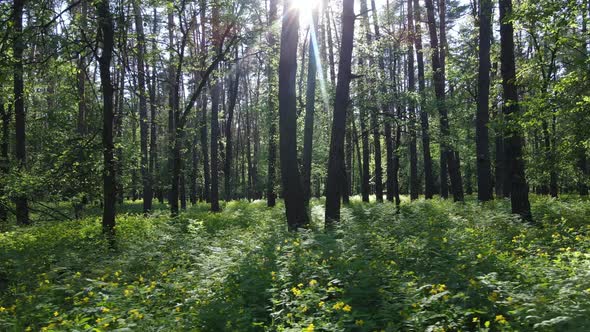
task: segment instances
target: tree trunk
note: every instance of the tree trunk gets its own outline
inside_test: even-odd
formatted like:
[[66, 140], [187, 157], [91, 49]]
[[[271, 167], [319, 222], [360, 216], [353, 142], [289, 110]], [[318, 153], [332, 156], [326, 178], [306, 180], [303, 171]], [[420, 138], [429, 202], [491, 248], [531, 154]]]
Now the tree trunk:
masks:
[[[409, 129], [410, 178], [409, 186], [410, 195], [410, 199], [414, 200], [418, 199], [419, 193], [419, 189], [417, 163], [417, 154], [416, 131], [415, 102], [412, 95], [408, 101]], [[407, 18], [409, 35], [407, 60], [408, 64], [408, 92], [413, 95], [415, 91], [414, 54], [414, 50], [413, 46], [414, 42], [413, 9], [413, 0], [407, 0]]]
[[[86, 125], [87, 119], [86, 100], [85, 96], [86, 68], [86, 59], [81, 53], [78, 57], [77, 66], [78, 100], [77, 132], [82, 136], [86, 134], [87, 130]], [[87, 29], [86, 23], [87, 17], [88, 8], [87, 1], [81, 0], [80, 3], [80, 23], [81, 29]]]
[[517, 88], [515, 83], [516, 75], [514, 48], [513, 24], [509, 20], [512, 14], [512, 0], [499, 0], [501, 48], [501, 64], [503, 95], [504, 99], [503, 108], [504, 119], [508, 122], [505, 139], [505, 147], [508, 175], [510, 179], [511, 189], [511, 197], [512, 213], [519, 214], [525, 221], [532, 221], [532, 217], [528, 195], [528, 187], [525, 176], [525, 167], [523, 157], [523, 140], [520, 131], [515, 122], [515, 117], [519, 117], [519, 112]]
[[282, 191], [285, 203], [287, 222], [290, 230], [295, 230], [308, 224], [309, 219], [306, 209], [297, 160], [297, 132], [296, 127], [297, 123], [296, 88], [297, 56], [299, 25], [299, 12], [293, 8], [293, 2], [285, 0], [282, 24], [279, 64], [279, 88], [278, 95], [279, 99], [280, 155], [282, 186]]
[[317, 9], [314, 9], [310, 26], [311, 31], [310, 35], [307, 79], [306, 92], [306, 108], [304, 134], [303, 163], [302, 175], [303, 179], [303, 187], [305, 200], [307, 206], [311, 197], [311, 187], [312, 151], [313, 137], [314, 121], [315, 101], [316, 79], [317, 68], [316, 64], [317, 42], [315, 28], [318, 18], [318, 14]]
[[325, 3], [327, 3], [325, 10], [325, 26], [327, 35], [328, 49], [328, 54], [330, 77], [330, 81], [333, 87], [336, 85], [336, 75], [335, 68], [334, 47], [333, 43], [332, 34], [330, 13], [329, 0]]
[[448, 194], [448, 189], [446, 181], [448, 173], [450, 177], [452, 193], [455, 201], [463, 201], [462, 180], [453, 149], [449, 144], [450, 136], [450, 132], [448, 118], [448, 114], [445, 97], [444, 55], [445, 34], [444, 13], [444, 0], [441, 0], [439, 14], [441, 17], [441, 47], [439, 48], [438, 38], [434, 16], [434, 8], [432, 0], [425, 0], [426, 4], [431, 47], [432, 51], [432, 64], [435, 92], [440, 121], [441, 141], [441, 160], [440, 164], [441, 184], [441, 196], [446, 198]]
[[[211, 89], [211, 117], [210, 121], [211, 133], [210, 151], [211, 155], [211, 187], [210, 191], [211, 207], [212, 212], [220, 212], [219, 199], [219, 173], [218, 168], [219, 130], [219, 125], [218, 121], [219, 111], [220, 85], [218, 78], [216, 81], [212, 82]], [[212, 10], [213, 11], [212, 18], [213, 39], [216, 43], [220, 43], [219, 7], [215, 5]], [[219, 52], [220, 44], [215, 45], [216, 52]]]
[[268, 172], [266, 193], [267, 197], [267, 207], [274, 207], [276, 203], [275, 181], [276, 175], [276, 138], [277, 134], [276, 121], [276, 76], [275, 78], [276, 67], [273, 62], [273, 58], [277, 55], [277, 45], [276, 38], [272, 30], [272, 28], [277, 18], [277, 0], [269, 0], [269, 16], [268, 27], [271, 29], [268, 33], [268, 42], [270, 51], [268, 63], [268, 119], [269, 123], [268, 164]]
[[328, 164], [328, 174], [326, 188], [326, 197], [325, 220], [327, 226], [340, 220], [340, 201], [343, 187], [340, 182], [345, 178], [344, 149], [344, 143], [346, 128], [346, 119], [347, 109], [350, 103], [349, 99], [350, 89], [351, 67], [354, 32], [354, 25], [355, 17], [353, 0], [343, 0], [342, 25], [342, 32], [338, 76], [334, 106], [333, 119], [331, 132], [330, 149]]
[[103, 94], [103, 128], [102, 137], [104, 165], [103, 176], [103, 208], [102, 227], [103, 233], [113, 241], [115, 230], [115, 167], [113, 135], [113, 124], [114, 120], [113, 103], [113, 89], [110, 70], [112, 56], [114, 45], [114, 29], [112, 17], [109, 8], [109, 2], [106, 0], [101, 0], [96, 3], [96, 7], [98, 19], [98, 26], [102, 40], [102, 54], [98, 59], [100, 70], [101, 85]]
[[428, 115], [425, 105], [426, 98], [426, 94], [424, 70], [424, 59], [422, 42], [421, 23], [421, 13], [419, 5], [419, 0], [414, 0], [415, 28], [415, 40], [416, 56], [418, 71], [418, 81], [420, 96], [420, 118], [422, 134], [422, 147], [424, 165], [425, 187], [425, 199], [432, 199], [435, 189], [432, 165], [432, 159], [430, 149], [430, 137]]
[[[2, 121], [2, 138], [0, 144], [0, 175], [5, 176], [9, 171], [9, 134], [10, 114], [9, 110], [5, 107], [4, 100], [0, 99], [0, 117]], [[2, 231], [2, 227], [1, 223], [5, 223], [7, 220], [7, 210], [6, 206], [7, 202], [3, 201], [0, 201], [0, 231]], [[4, 187], [3, 184], [0, 188], [0, 197], [4, 196]]]
[[490, 72], [491, 67], [490, 56], [490, 51], [492, 32], [491, 15], [492, 17], [492, 4], [491, 0], [480, 0], [479, 23], [479, 52], [478, 87], [476, 122], [476, 139], [477, 171], [478, 201], [488, 201], [493, 199], [492, 188], [492, 182], [489, 147], [488, 123], [489, 121], [489, 106]]
[[[26, 140], [25, 127], [26, 115], [24, 105], [24, 83], [23, 76], [24, 72], [23, 61], [23, 54], [25, 46], [23, 38], [23, 27], [22, 23], [24, 2], [23, 0], [14, 0], [14, 23], [12, 28], [14, 32], [13, 54], [14, 58], [13, 75], [15, 124], [16, 143], [15, 152], [18, 171], [23, 171], [27, 169], [26, 152]], [[16, 219], [18, 224], [24, 225], [30, 223], [29, 216], [28, 202], [26, 194], [20, 194], [15, 198], [16, 210]]]
[[224, 188], [226, 201], [230, 201], [232, 199], [231, 172], [231, 165], [233, 153], [232, 140], [232, 132], [234, 112], [236, 104], [239, 87], [240, 73], [240, 69], [238, 66], [238, 49], [236, 46], [235, 53], [235, 79], [232, 83], [230, 80], [229, 93], [229, 98], [228, 115], [227, 115], [225, 136], [226, 140], [226, 152], [224, 168], [225, 177]]
[[137, 49], [138, 82], [139, 104], [140, 138], [140, 145], [141, 155], [140, 162], [143, 192], [143, 212], [148, 213], [152, 208], [152, 186], [150, 173], [148, 170], [148, 129], [147, 106], [145, 80], [145, 65], [144, 61], [145, 45], [145, 38], [143, 28], [143, 20], [139, 1], [135, 0], [133, 4], [137, 37], [138, 44]]

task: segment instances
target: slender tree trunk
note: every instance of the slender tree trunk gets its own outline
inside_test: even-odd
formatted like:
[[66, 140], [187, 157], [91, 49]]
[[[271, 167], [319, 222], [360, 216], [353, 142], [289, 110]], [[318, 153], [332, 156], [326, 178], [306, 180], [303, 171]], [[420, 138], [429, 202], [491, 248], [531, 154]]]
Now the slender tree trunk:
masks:
[[176, 167], [179, 167], [176, 162], [177, 131], [176, 124], [176, 106], [178, 103], [179, 96], [178, 92], [179, 90], [175, 67], [175, 60], [180, 61], [176, 55], [174, 48], [174, 35], [175, 25], [173, 13], [171, 10], [168, 14], [168, 32], [170, 55], [170, 62], [168, 70], [168, 85], [169, 89], [168, 110], [168, 147], [169, 151], [168, 162], [168, 172], [171, 184], [168, 194], [169, 203], [172, 217], [178, 215], [179, 209], [178, 203], [179, 193], [179, 187], [180, 177], [176, 175]]
[[268, 68], [268, 110], [269, 131], [268, 156], [268, 172], [266, 193], [267, 197], [267, 207], [274, 207], [276, 203], [275, 181], [276, 175], [276, 138], [277, 134], [276, 121], [276, 78], [275, 76], [276, 68], [272, 60], [277, 53], [277, 44], [276, 39], [271, 27], [273, 26], [277, 18], [277, 0], [269, 0], [269, 16], [268, 27], [271, 28], [268, 34], [268, 42], [270, 50]]
[[145, 80], [146, 76], [145, 71], [144, 55], [145, 51], [145, 38], [143, 28], [143, 19], [139, 1], [135, 0], [133, 4], [137, 37], [138, 42], [137, 49], [138, 82], [139, 104], [140, 138], [140, 143], [141, 155], [140, 162], [143, 191], [143, 210], [145, 214], [152, 210], [152, 185], [148, 162], [148, 129], [147, 106]]
[[424, 166], [425, 188], [425, 199], [432, 199], [435, 189], [432, 165], [432, 159], [430, 149], [430, 138], [428, 114], [425, 107], [426, 95], [424, 68], [424, 58], [422, 42], [422, 37], [421, 24], [422, 24], [419, 0], [414, 0], [415, 36], [414, 42], [415, 42], [417, 66], [418, 68], [418, 81], [420, 96], [420, 119], [422, 134], [422, 147]]
[[334, 48], [332, 36], [331, 22], [330, 13], [329, 1], [326, 1], [327, 5], [325, 9], [325, 26], [327, 35], [328, 49], [328, 58], [329, 62], [330, 80], [332, 87], [336, 85], [335, 59], [334, 56]]
[[[219, 139], [219, 125], [218, 121], [219, 111], [220, 85], [219, 78], [216, 81], [212, 82], [211, 89], [211, 101], [212, 105], [211, 110], [211, 120], [210, 124], [211, 130], [211, 140], [210, 144], [211, 162], [211, 190], [210, 194], [211, 204], [211, 212], [220, 212], [219, 199], [219, 170], [218, 172], [219, 163], [218, 159]], [[212, 10], [212, 30], [216, 53], [219, 55], [221, 45], [220, 22], [219, 12], [220, 8], [217, 4], [214, 4]], [[217, 67], [213, 71], [217, 71]]]
[[556, 155], [557, 152], [556, 147], [556, 117], [554, 113], [552, 116], [552, 126], [550, 144], [550, 159], [551, 164], [550, 173], [550, 193], [551, 197], [556, 198], [558, 197], [558, 176], [556, 164], [557, 164]]
[[493, 199], [492, 188], [491, 163], [490, 162], [488, 126], [489, 118], [489, 106], [490, 72], [491, 67], [490, 56], [490, 51], [492, 32], [492, 26], [491, 22], [492, 12], [492, 4], [491, 0], [480, 0], [479, 23], [479, 52], [478, 87], [476, 122], [476, 140], [477, 170], [478, 200], [483, 201], [488, 201]]
[[318, 18], [318, 13], [316, 8], [312, 15], [312, 21], [310, 25], [311, 32], [310, 35], [309, 49], [306, 98], [306, 108], [304, 134], [303, 163], [302, 175], [303, 179], [303, 187], [305, 200], [307, 206], [311, 197], [311, 180], [312, 158], [313, 131], [314, 127], [315, 96], [317, 67], [316, 63], [317, 43], [315, 28]]
[[98, 59], [100, 70], [101, 85], [103, 94], [103, 129], [102, 136], [104, 165], [103, 176], [103, 208], [102, 227], [103, 233], [114, 242], [115, 226], [115, 165], [113, 135], [114, 112], [113, 111], [113, 88], [110, 69], [112, 56], [114, 45], [114, 27], [112, 17], [109, 8], [109, 2], [105, 0], [96, 1], [96, 7], [98, 19], [98, 27], [102, 41], [102, 51], [101, 55]]
[[[13, 74], [15, 126], [16, 142], [15, 152], [17, 165], [17, 169], [23, 171], [27, 169], [25, 124], [26, 116], [24, 105], [24, 82], [23, 78], [24, 74], [23, 58], [23, 54], [25, 46], [23, 38], [23, 22], [22, 24], [24, 0], [14, 0], [14, 13], [12, 30], [14, 31], [13, 55], [14, 59]], [[16, 219], [18, 224], [24, 225], [30, 223], [29, 216], [28, 202], [26, 194], [21, 194], [15, 198], [16, 210]]]
[[532, 221], [532, 217], [528, 195], [528, 187], [525, 176], [525, 167], [523, 157], [523, 141], [520, 130], [514, 122], [516, 121], [515, 117], [519, 116], [519, 112], [517, 88], [515, 83], [516, 75], [514, 48], [513, 24], [509, 19], [512, 14], [512, 0], [499, 0], [501, 48], [501, 63], [502, 81], [504, 101], [503, 106], [503, 113], [508, 124], [506, 132], [505, 145], [505, 149], [508, 173], [511, 185], [511, 197], [512, 213], [519, 214], [525, 221]]
[[362, 147], [362, 160], [363, 166], [362, 170], [361, 187], [361, 194], [363, 202], [369, 202], [370, 188], [370, 161], [369, 138], [367, 124], [368, 121], [366, 111], [361, 106], [360, 113], [360, 124]]
[[[0, 99], [0, 117], [2, 121], [2, 138], [0, 144], [0, 175], [5, 176], [9, 171], [9, 144], [10, 112], [6, 107], [3, 99]], [[6, 223], [8, 219], [7, 212], [7, 206], [8, 202], [0, 201], [0, 231], [2, 231], [2, 223]], [[0, 197], [4, 196], [4, 187], [3, 184], [0, 188]]]
[[203, 195], [206, 202], [210, 204], [210, 169], [208, 145], [207, 115], [207, 98], [205, 93], [202, 98], [202, 108], [200, 122], [200, 129], [201, 135], [200, 139], [202, 155], [203, 165], [203, 179], [204, 183], [203, 188]]
[[[409, 143], [410, 165], [410, 180], [409, 184], [410, 194], [410, 199], [413, 200], [418, 199], [419, 193], [419, 188], [417, 162], [417, 154], [416, 131], [415, 103], [412, 97], [410, 97], [408, 105], [409, 125]], [[415, 85], [414, 50], [413, 45], [414, 45], [413, 6], [413, 0], [407, 0], [407, 17], [409, 36], [407, 61], [408, 63], [408, 92], [413, 95], [415, 91]]]
[[325, 220], [327, 226], [340, 220], [340, 200], [343, 188], [340, 183], [345, 176], [344, 151], [344, 143], [346, 128], [346, 119], [347, 109], [350, 103], [349, 99], [350, 89], [351, 67], [354, 32], [354, 25], [355, 17], [353, 0], [343, 0], [342, 25], [342, 33], [337, 85], [334, 106], [330, 145], [330, 153], [328, 163], [328, 174], [326, 187], [326, 197]]
[[348, 107], [346, 117], [346, 128], [345, 141], [346, 147], [345, 156], [346, 178], [346, 186], [345, 191], [343, 194], [343, 204], [349, 204], [350, 200], [350, 196], [353, 195], [354, 190], [353, 188], [354, 180], [353, 149], [354, 151], [353, 144], [353, 127], [354, 115], [351, 107]]
[[297, 132], [296, 127], [297, 123], [296, 90], [297, 52], [299, 25], [299, 12], [293, 8], [293, 3], [288, 0], [284, 0], [284, 12], [282, 22], [281, 41], [279, 63], [279, 96], [280, 155], [282, 186], [282, 191], [285, 203], [287, 222], [290, 230], [295, 230], [308, 224], [309, 218], [305, 207], [305, 203], [297, 159]]
[[[157, 138], [158, 134], [157, 123], [157, 107], [158, 103], [157, 96], [156, 67], [155, 63], [151, 63], [152, 72], [149, 78], [150, 118], [149, 128], [150, 132], [149, 153], [149, 176], [151, 180], [151, 190], [152, 194], [148, 199], [145, 194], [143, 198], [153, 201], [153, 192], [160, 192], [160, 188], [159, 181], [153, 181], [159, 173], [159, 167], [157, 145]], [[156, 9], [154, 9], [152, 34], [155, 34], [157, 30]], [[157, 50], [155, 38], [150, 49]]]
[[235, 81], [230, 82], [229, 91], [230, 94], [229, 99], [228, 113], [226, 123], [226, 153], [224, 169], [225, 177], [224, 188], [226, 201], [230, 201], [232, 199], [231, 166], [233, 152], [232, 139], [232, 132], [234, 112], [236, 104], [239, 87], [240, 75], [240, 69], [238, 66], [238, 49], [236, 46], [235, 53]]
[[588, 166], [588, 163], [584, 146], [581, 143], [578, 149], [578, 165], [580, 172], [580, 179], [578, 183], [578, 190], [580, 196], [588, 196], [588, 187], [587, 182], [590, 174], [590, 170]]
[[[78, 57], [77, 66], [78, 95], [78, 105], [77, 128], [77, 132], [82, 136], [86, 134], [87, 130], [86, 126], [87, 116], [85, 92], [86, 72], [86, 59], [81, 53]], [[81, 0], [80, 3], [80, 24], [82, 30], [87, 28], [86, 24], [88, 8], [87, 1]]]
[[445, 0], [441, 0], [440, 7], [439, 16], [441, 16], [441, 45], [439, 49], [439, 45], [434, 16], [434, 8], [432, 0], [425, 0], [426, 4], [431, 47], [432, 51], [432, 65], [434, 80], [434, 85], [438, 111], [439, 111], [441, 138], [441, 160], [440, 164], [441, 184], [441, 197], [447, 197], [448, 193], [448, 189], [446, 181], [448, 173], [451, 180], [451, 188], [455, 201], [463, 201], [463, 196], [462, 181], [458, 164], [453, 149], [449, 144], [450, 136], [450, 132], [448, 118], [448, 114], [445, 97], [444, 55], [445, 44], [444, 3]]

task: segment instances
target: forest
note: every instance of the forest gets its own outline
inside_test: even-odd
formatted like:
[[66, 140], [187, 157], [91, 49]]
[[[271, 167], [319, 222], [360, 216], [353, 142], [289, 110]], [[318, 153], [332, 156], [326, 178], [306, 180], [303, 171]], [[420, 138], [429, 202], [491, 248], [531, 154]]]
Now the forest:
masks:
[[590, 0], [1, 0], [0, 11], [0, 331], [590, 331], [590, 127]]

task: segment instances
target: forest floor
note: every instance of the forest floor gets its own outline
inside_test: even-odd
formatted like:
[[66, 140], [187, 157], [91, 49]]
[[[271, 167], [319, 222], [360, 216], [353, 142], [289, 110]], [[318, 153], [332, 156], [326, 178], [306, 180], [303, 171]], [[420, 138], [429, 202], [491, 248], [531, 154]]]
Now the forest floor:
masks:
[[590, 202], [573, 197], [557, 200], [533, 196], [532, 205], [537, 225], [523, 224], [509, 214], [509, 201], [499, 200], [482, 206], [472, 199], [462, 205], [442, 200], [403, 202], [398, 214], [393, 204], [366, 204], [356, 201], [344, 208], [342, 222], [329, 232], [323, 230], [323, 207], [321, 201], [313, 201], [311, 211], [313, 222], [310, 229], [295, 233], [287, 233], [282, 205], [269, 210], [263, 201], [226, 203], [221, 213], [211, 214], [206, 204], [198, 204], [174, 219], [169, 218], [166, 210], [156, 211], [150, 218], [140, 215], [141, 202], [126, 202], [117, 220], [117, 247], [112, 251], [101, 236], [100, 216], [90, 216], [80, 221], [44, 222], [0, 234], [0, 331], [265, 331], [489, 331], [590, 331]]

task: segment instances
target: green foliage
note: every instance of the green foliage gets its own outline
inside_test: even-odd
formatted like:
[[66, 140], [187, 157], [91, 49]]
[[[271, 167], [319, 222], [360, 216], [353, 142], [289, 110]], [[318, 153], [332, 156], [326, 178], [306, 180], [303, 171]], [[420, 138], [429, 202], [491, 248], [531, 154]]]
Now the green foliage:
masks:
[[262, 201], [227, 203], [220, 214], [209, 213], [207, 205], [197, 205], [176, 219], [157, 213], [150, 217], [140, 216], [140, 203], [126, 204], [125, 209], [136, 214], [123, 214], [118, 218], [116, 250], [111, 251], [101, 235], [99, 218], [92, 217], [79, 221], [40, 224], [0, 234], [0, 330], [86, 331], [127, 330], [277, 331], [472, 330], [488, 331], [553, 330], [583, 331], [589, 329], [590, 255], [589, 204], [574, 197], [562, 201], [533, 197], [533, 210], [541, 227], [525, 225], [509, 214], [507, 201], [495, 201], [483, 206], [472, 201], [459, 205], [440, 200], [420, 201], [402, 205], [399, 215], [391, 204], [364, 204], [355, 201], [343, 210], [343, 222], [330, 231], [322, 230], [323, 208], [320, 201], [312, 201], [311, 213], [314, 221], [309, 229], [296, 233], [286, 232], [282, 205], [269, 210]]

